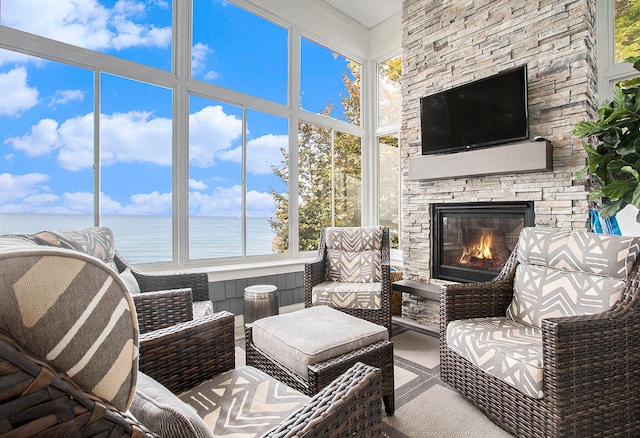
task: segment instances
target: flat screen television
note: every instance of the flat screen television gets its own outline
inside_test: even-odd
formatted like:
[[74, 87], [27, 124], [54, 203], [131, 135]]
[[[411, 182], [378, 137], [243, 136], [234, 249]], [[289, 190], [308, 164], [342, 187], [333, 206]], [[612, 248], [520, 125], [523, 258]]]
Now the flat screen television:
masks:
[[422, 155], [437, 154], [461, 151], [526, 139], [529, 137], [527, 69], [526, 65], [512, 69], [506, 70], [495, 75], [420, 98]]

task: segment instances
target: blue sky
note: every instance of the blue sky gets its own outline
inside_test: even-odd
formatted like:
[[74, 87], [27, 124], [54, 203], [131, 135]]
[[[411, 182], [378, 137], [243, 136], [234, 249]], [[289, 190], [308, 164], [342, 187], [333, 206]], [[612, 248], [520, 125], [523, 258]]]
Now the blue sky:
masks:
[[[93, 210], [93, 133], [94, 77], [92, 71], [0, 50], [0, 212], [63, 213], [91, 214]], [[172, 91], [108, 74], [101, 74], [101, 207], [103, 214], [171, 214], [171, 145]], [[170, 71], [171, 49], [171, 2], [163, 0], [134, 1], [60, 0], [3, 0], [0, 6], [0, 24], [48, 37]], [[283, 104], [287, 98], [287, 31], [228, 3], [217, 0], [195, 0], [192, 54], [192, 75], [198, 79]], [[190, 215], [241, 216], [241, 111], [239, 107], [192, 95], [190, 103]], [[286, 189], [272, 173], [270, 165], [281, 166], [280, 147], [287, 148], [288, 127], [286, 119], [249, 109], [247, 113], [247, 190], [247, 215], [269, 217], [273, 209], [269, 187], [282, 191]], [[303, 79], [302, 101], [305, 109], [319, 113], [330, 100], [339, 108], [340, 93], [344, 92], [342, 77], [348, 61], [315, 44], [302, 40]]]

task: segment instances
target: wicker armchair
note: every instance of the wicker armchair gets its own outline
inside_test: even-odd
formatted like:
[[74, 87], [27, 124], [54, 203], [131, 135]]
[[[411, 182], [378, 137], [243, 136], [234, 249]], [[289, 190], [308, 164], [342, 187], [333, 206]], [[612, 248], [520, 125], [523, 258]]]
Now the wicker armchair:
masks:
[[346, 313], [386, 327], [391, 335], [391, 286], [389, 229], [385, 227], [331, 227], [322, 229], [316, 261], [305, 264], [304, 279], [305, 307], [316, 305], [327, 305], [338, 309]]
[[114, 234], [110, 228], [102, 226], [79, 230], [63, 231], [44, 231], [34, 234], [10, 235], [15, 239], [23, 239], [37, 245], [49, 246], [79, 251], [97, 258], [104, 262], [119, 274], [132, 294], [136, 307], [140, 332], [144, 333], [213, 314], [214, 309], [209, 297], [207, 273], [179, 273], [167, 274], [142, 272], [131, 266], [121, 254], [116, 250]]
[[[78, 252], [52, 248], [24, 247], [11, 250], [3, 249], [0, 241], [0, 389], [0, 436], [80, 436], [139, 437], [212, 436], [201, 419], [202, 430], [194, 422], [178, 433], [174, 423], [165, 426], [168, 416], [182, 422], [197, 415], [180, 401], [175, 405], [173, 392], [197, 393], [217, 378], [235, 372], [234, 315], [224, 312], [139, 335], [135, 321], [135, 308], [124, 284], [113, 271], [97, 259]], [[284, 419], [262, 435], [268, 437], [379, 436], [381, 424], [381, 381], [379, 369], [357, 363], [313, 398], [306, 397], [297, 408], [285, 412]], [[153, 391], [146, 393], [149, 377], [157, 381]], [[138, 344], [140, 356], [140, 373], [138, 369]], [[177, 410], [175, 406], [186, 406], [184, 410]], [[150, 415], [159, 418], [150, 422]]]
[[[468, 398], [500, 426], [519, 437], [596, 436], [640, 436], [640, 326], [638, 253], [638, 239], [618, 236], [605, 236], [582, 232], [560, 232], [553, 230], [525, 229], [516, 248], [500, 274], [488, 283], [446, 285], [441, 288], [440, 333], [441, 379]], [[531, 263], [532, 236], [538, 237], [538, 263], [544, 264], [543, 259], [558, 261], [572, 259], [580, 264], [589, 264], [594, 260], [602, 266], [620, 266], [623, 273], [619, 293], [608, 295], [614, 304], [599, 312], [574, 312], [568, 308], [568, 301], [555, 297], [546, 301], [554, 305], [563, 302], [564, 314], [560, 316], [541, 316], [540, 325], [524, 326], [530, 332], [540, 330], [538, 351], [541, 359], [541, 387], [538, 395], [525, 394], [512, 380], [496, 377], [500, 370], [486, 369], [463, 355], [452, 341], [452, 326], [466, 322], [474, 327], [475, 333], [465, 341], [478, 347], [490, 338], [490, 333], [482, 333], [482, 321], [504, 321], [505, 315], [510, 317], [518, 304], [514, 290], [527, 288], [521, 276], [527, 272], [527, 264]], [[553, 293], [563, 293], [569, 287], [562, 276], [573, 270], [565, 264], [554, 274], [561, 285]], [[601, 251], [600, 240], [623, 248], [614, 256]], [[581, 241], [589, 251], [575, 251], [576, 241]], [[552, 252], [552, 240], [562, 255], [558, 251], [550, 257], [545, 256]], [[595, 278], [597, 284], [607, 276], [600, 273]], [[597, 287], [592, 287], [589, 292], [593, 299]], [[528, 342], [525, 335], [515, 341]], [[543, 291], [548, 294], [555, 287], [551, 286]], [[491, 354], [484, 350], [485, 358]], [[523, 242], [528, 233], [529, 241]]]
[[[209, 297], [209, 288], [208, 276], [205, 272], [195, 273], [175, 273], [171, 274], [153, 273], [146, 273], [138, 270], [129, 264], [116, 249], [114, 256], [114, 260], [117, 270], [121, 273], [127, 270], [134, 276], [139, 288], [139, 293], [133, 295], [141, 333], [167, 327], [194, 319], [194, 317], [210, 315], [213, 311], [213, 305]], [[194, 309], [204, 309], [199, 316]]]

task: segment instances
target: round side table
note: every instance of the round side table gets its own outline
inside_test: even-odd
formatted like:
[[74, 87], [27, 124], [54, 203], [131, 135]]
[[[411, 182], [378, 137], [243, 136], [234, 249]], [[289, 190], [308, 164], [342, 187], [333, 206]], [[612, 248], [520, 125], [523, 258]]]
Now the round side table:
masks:
[[276, 286], [270, 285], [254, 285], [245, 288], [244, 292], [243, 315], [245, 324], [253, 322], [258, 319], [279, 314], [278, 295]]

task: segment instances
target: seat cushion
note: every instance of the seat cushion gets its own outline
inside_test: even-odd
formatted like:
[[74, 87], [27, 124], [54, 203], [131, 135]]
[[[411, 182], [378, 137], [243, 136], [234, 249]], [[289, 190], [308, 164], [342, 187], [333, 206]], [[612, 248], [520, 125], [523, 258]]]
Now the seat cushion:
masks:
[[199, 301], [193, 302], [193, 319], [200, 319], [214, 314], [214, 309], [213, 302], [209, 300], [205, 301]]
[[376, 227], [328, 227], [324, 231], [326, 250], [326, 278], [332, 281], [350, 282], [354, 283], [359, 282], [371, 283], [381, 281], [382, 227]]
[[506, 315], [515, 320], [540, 327], [544, 318], [600, 313], [612, 307], [622, 294], [630, 271], [638, 256], [640, 249], [640, 238], [597, 234], [584, 231], [531, 227], [522, 229], [518, 243], [518, 264], [514, 282], [514, 297]]
[[318, 284], [312, 288], [312, 305], [325, 305], [337, 308], [368, 309], [380, 309], [382, 304], [381, 287], [381, 283], [353, 283], [328, 281]]
[[498, 318], [480, 318], [451, 321], [447, 327], [446, 340], [448, 347], [482, 370], [512, 386], [528, 396], [535, 398], [543, 398], [543, 382], [544, 370], [542, 352], [542, 331], [538, 328], [502, 317]]
[[[191, 407], [204, 422], [214, 437], [238, 437], [249, 438], [262, 436], [310, 399], [306, 396], [253, 367], [245, 366], [223, 373], [180, 395], [180, 399]], [[176, 436], [164, 434], [163, 436]]]
[[139, 373], [137, 389], [130, 410], [131, 414], [151, 431], [162, 437], [181, 438], [210, 438], [214, 436], [204, 422], [193, 409], [157, 381], [143, 373]]
[[252, 336], [255, 346], [275, 358], [281, 363], [305, 379], [308, 377], [308, 366], [313, 365], [355, 350], [382, 340], [388, 340], [388, 330], [384, 327], [344, 313], [326, 306], [314, 306], [297, 311], [259, 319], [253, 323]]

